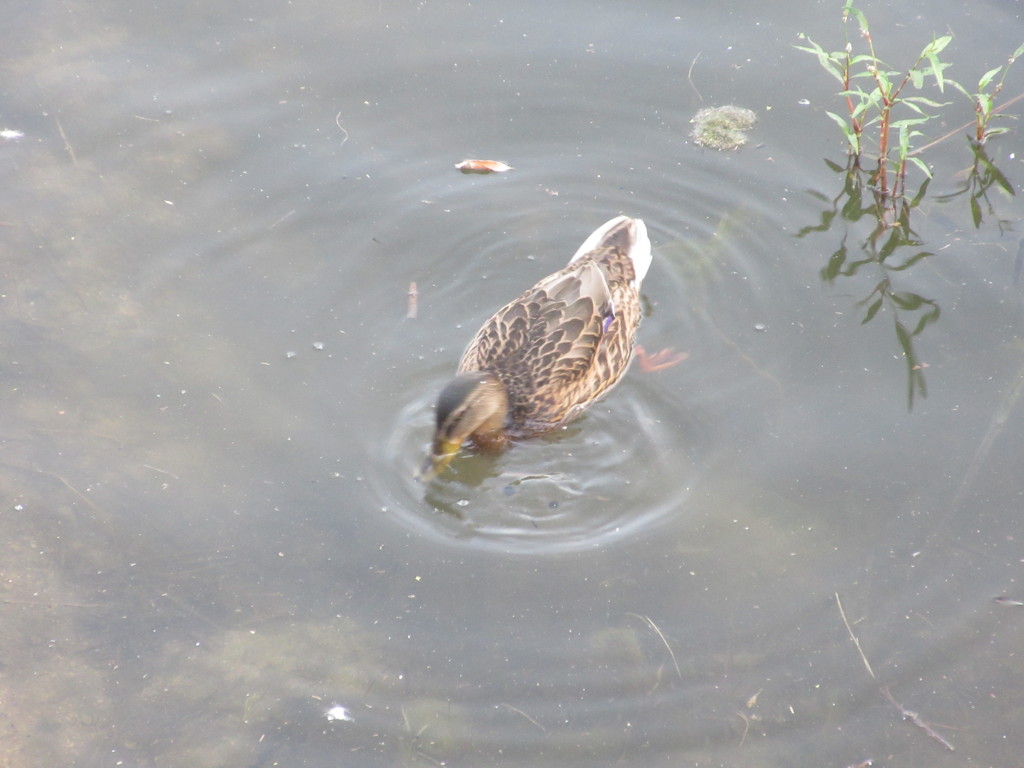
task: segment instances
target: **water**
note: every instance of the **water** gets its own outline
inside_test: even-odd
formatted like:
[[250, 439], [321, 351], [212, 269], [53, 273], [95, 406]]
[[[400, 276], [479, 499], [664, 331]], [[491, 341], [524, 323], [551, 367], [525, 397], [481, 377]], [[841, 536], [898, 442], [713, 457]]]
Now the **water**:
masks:
[[[1024, 609], [992, 598], [1022, 599], [1021, 494], [1020, 202], [992, 188], [977, 229], [964, 196], [946, 201], [972, 157], [959, 137], [928, 152], [935, 179], [914, 221], [923, 245], [898, 249], [884, 267], [863, 260], [871, 219], [829, 214], [847, 204], [842, 177], [822, 161], [843, 162], [843, 139], [823, 111], [842, 108], [815, 59], [792, 49], [799, 32], [839, 47], [839, 5], [806, 1], [767, 11], [753, 3], [521, 4], [504, 8], [455, 2], [240, 3], [156, 8], [39, 4], [11, 12], [4, 34], [4, 127], [25, 135], [0, 142], [4, 409], [2, 455], [4, 760], [11, 765], [834, 765], [1015, 765], [1022, 753], [1019, 642]], [[428, 445], [433, 401], [475, 329], [494, 309], [564, 263], [592, 229], [620, 211], [646, 219], [655, 246], [640, 342], [689, 354], [685, 363], [652, 374], [633, 369], [614, 393], [568, 429], [496, 457], [466, 457], [428, 489], [411, 478]], [[969, 81], [1003, 62], [1024, 29], [1018, 5], [931, 3], [896, 10], [864, 6], [883, 58], [952, 29], [951, 75]], [[755, 110], [760, 119], [744, 149], [721, 154], [692, 145], [689, 120], [700, 107], [728, 102]], [[1015, 129], [989, 145], [993, 162], [1017, 185], [1024, 148]], [[910, 372], [895, 321], [911, 329], [932, 305], [942, 311], [913, 341], [918, 370]], [[510, 173], [466, 177], [452, 167], [467, 156], [505, 160]], [[952, 753], [883, 698], [883, 689], [957, 748]], [[936, 135], [972, 118], [955, 95]], [[862, 323], [883, 280], [899, 298]], [[1005, 99], [1022, 91], [1019, 63], [1005, 83]], [[409, 283], [417, 283], [417, 317], [407, 318]], [[352, 719], [326, 717], [338, 704]]]

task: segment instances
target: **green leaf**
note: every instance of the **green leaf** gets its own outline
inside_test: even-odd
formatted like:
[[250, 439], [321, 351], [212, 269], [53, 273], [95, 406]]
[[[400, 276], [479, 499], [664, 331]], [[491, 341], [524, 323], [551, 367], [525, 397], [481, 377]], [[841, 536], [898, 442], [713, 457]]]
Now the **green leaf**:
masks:
[[844, 134], [851, 133], [852, 129], [846, 120], [842, 116], [830, 111], [826, 111], [825, 114], [835, 121], [840, 127], [843, 130]]
[[931, 172], [927, 165], [919, 157], [913, 156], [909, 156], [905, 159], [915, 164], [919, 169], [923, 171], [926, 176], [930, 179], [932, 176]]
[[896, 292], [891, 294], [891, 298], [896, 305], [901, 309], [912, 311], [918, 309], [925, 301], [922, 297], [916, 294], [907, 292]]
[[851, 15], [855, 18], [862, 33], [869, 33], [869, 27], [865, 16], [860, 10], [853, 7], [852, 0], [849, 0], [843, 9], [844, 18]]
[[986, 93], [980, 93], [976, 95], [976, 101], [979, 112], [983, 118], [987, 118], [991, 113], [993, 105], [993, 99], [991, 95]]
[[870, 100], [863, 100], [855, 105], [851, 115], [852, 118], [857, 119], [861, 118], [871, 105]]
[[953, 35], [944, 35], [933, 40], [925, 49], [922, 56], [934, 56], [943, 51], [953, 39]]
[[[922, 184], [914, 198], [911, 202], [911, 207], [916, 208], [922, 201], [925, 197], [932, 178], [930, 171], [922, 161], [916, 161], [922, 169], [927, 174], [927, 178]], [[924, 255], [931, 255], [930, 253]]]
[[850, 146], [852, 151], [857, 155], [860, 151], [860, 141], [849, 122], [837, 114], [826, 110], [826, 114], [839, 125]]
[[889, 229], [890, 234], [878, 252], [879, 257], [879, 261], [884, 262], [898, 248], [906, 245], [905, 239], [901, 230], [896, 227]]
[[902, 271], [908, 269], [922, 259], [934, 255], [932, 252], [923, 251], [914, 255], [901, 264], [896, 266], [889, 266], [890, 271]]
[[906, 358], [912, 361], [914, 358], [912, 342], [912, 337], [903, 324], [897, 319], [895, 323], [896, 334], [900, 345]]
[[1000, 66], [987, 71], [980, 79], [978, 85], [979, 91], [984, 91], [996, 74], [997, 74], [1004, 68]]
[[904, 118], [900, 120], [891, 122], [890, 124], [890, 128], [896, 128], [903, 129], [904, 126], [912, 126], [926, 124], [931, 118], [926, 115], [925, 116], [916, 118]]
[[936, 39], [926, 47], [922, 53], [922, 58], [927, 58], [931, 65], [931, 71], [934, 76], [940, 92], [944, 92], [944, 81], [943, 72], [945, 65], [938, 59], [938, 55], [949, 43], [953, 36], [947, 35]]
[[984, 165], [998, 185], [1011, 196], [1015, 196], [1015, 191], [1012, 185], [1004, 175], [991, 161], [984, 152], [979, 152], [977, 156], [980, 162]]
[[929, 116], [916, 104], [914, 100], [910, 99], [905, 99], [901, 101], [907, 108], [916, 113], [923, 116], [926, 120]]
[[902, 124], [898, 125], [898, 138], [899, 142], [898, 155], [902, 163], [905, 160], [909, 151], [909, 147], [910, 133], [907, 121], [902, 121]]
[[822, 269], [821, 274], [822, 279], [828, 281], [834, 280], [841, 272], [847, 257], [848, 252], [844, 242], [837, 251], [832, 254], [826, 266]]
[[883, 71], [877, 71], [875, 74], [876, 83], [878, 88], [887, 96], [892, 92], [892, 83], [889, 76], [891, 74]]
[[975, 95], [970, 92], [962, 85], [959, 82], [949, 79], [948, 78], [947, 82], [958, 90], [964, 95], [968, 98], [973, 100]]
[[914, 384], [917, 384], [917, 390], [922, 397], [927, 397], [927, 387], [924, 372], [916, 363], [912, 364], [908, 364], [909, 373], [908, 388], [908, 409], [912, 409], [913, 404]]
[[876, 88], [869, 93], [865, 94], [868, 105], [881, 109], [883, 105], [883, 95], [881, 91]]
[[930, 55], [929, 60], [931, 64], [931, 72], [933, 73], [935, 80], [940, 92], [944, 92], [944, 87], [945, 81], [942, 73], [943, 67], [936, 57]]
[[810, 53], [816, 56], [821, 67], [834, 77], [841, 83], [845, 83], [844, 74], [844, 70], [842, 63], [847, 56], [843, 53], [828, 53], [819, 45], [809, 38], [803, 36], [807, 41], [809, 45], [805, 46], [795, 45], [794, 48]]
[[947, 106], [953, 102], [937, 102], [922, 96], [911, 96], [902, 100], [906, 103], [922, 104], [929, 107], [935, 108], [939, 108]]
[[940, 313], [940, 307], [932, 301], [924, 300], [927, 305], [931, 306], [929, 310], [922, 314], [917, 325], [912, 333], [915, 336], [920, 334], [924, 328], [938, 320]]
[[983, 220], [983, 217], [980, 205], [978, 201], [977, 197], [972, 196], [970, 200], [970, 206], [973, 222], [976, 229], [979, 228]]
[[897, 319], [895, 325], [896, 335], [905, 357], [908, 374], [908, 408], [912, 408], [915, 389], [923, 396], [928, 395], [923, 374], [919, 367], [914, 353], [911, 335]]
[[871, 321], [883, 305], [883, 298], [880, 297], [870, 305], [861, 324], [865, 324]]

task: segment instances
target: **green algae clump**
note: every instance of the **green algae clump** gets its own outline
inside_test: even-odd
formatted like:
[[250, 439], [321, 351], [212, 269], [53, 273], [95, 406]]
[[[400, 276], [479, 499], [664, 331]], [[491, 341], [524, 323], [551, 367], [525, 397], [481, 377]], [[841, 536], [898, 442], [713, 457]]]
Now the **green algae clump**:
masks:
[[692, 136], [697, 144], [719, 150], [731, 150], [742, 146], [747, 140], [746, 132], [757, 122], [756, 114], [751, 110], [731, 105], [726, 106], [706, 108], [700, 110], [690, 121], [694, 125]]

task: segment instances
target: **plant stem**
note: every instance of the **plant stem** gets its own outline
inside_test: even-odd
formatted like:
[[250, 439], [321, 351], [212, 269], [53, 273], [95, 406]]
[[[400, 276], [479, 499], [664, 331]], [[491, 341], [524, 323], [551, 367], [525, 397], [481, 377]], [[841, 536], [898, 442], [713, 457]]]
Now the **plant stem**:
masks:
[[[952, 130], [940, 137], [927, 144], [908, 153], [907, 157], [913, 157], [947, 140], [961, 131], [974, 125], [976, 121], [972, 120]], [[1021, 93], [992, 110], [991, 114], [994, 115], [999, 113], [1024, 98], [1024, 93]]]

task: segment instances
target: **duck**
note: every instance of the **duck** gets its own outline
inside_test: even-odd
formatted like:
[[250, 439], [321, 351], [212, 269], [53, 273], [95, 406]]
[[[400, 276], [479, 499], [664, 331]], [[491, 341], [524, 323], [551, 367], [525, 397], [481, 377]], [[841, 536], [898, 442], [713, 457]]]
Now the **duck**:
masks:
[[496, 312], [481, 326], [463, 353], [454, 378], [441, 390], [436, 403], [434, 432], [430, 450], [417, 475], [425, 483], [442, 473], [466, 443], [487, 454], [502, 451], [513, 442], [555, 430], [571, 422], [618, 384], [630, 366], [642, 313], [640, 289], [652, 261], [650, 240], [643, 220], [620, 215], [604, 223], [585, 239], [565, 267], [544, 278]]

